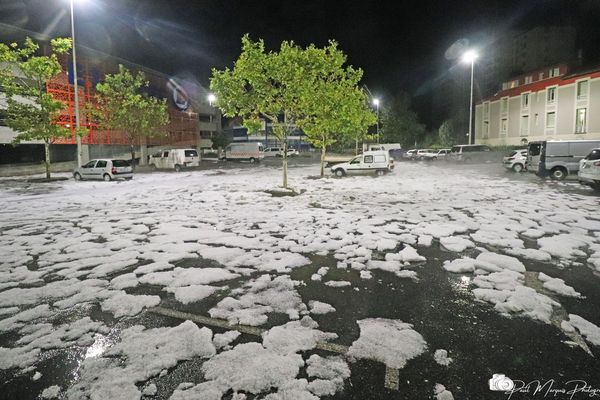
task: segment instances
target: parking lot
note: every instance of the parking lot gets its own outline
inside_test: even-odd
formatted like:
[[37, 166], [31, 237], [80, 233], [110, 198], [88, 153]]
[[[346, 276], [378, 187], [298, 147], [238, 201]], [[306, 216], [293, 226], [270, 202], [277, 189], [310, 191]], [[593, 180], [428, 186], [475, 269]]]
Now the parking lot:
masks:
[[[412, 399], [423, 398], [490, 399], [585, 398], [600, 387], [598, 354], [600, 350], [600, 222], [598, 194], [574, 181], [544, 181], [529, 173], [513, 174], [497, 163], [458, 165], [442, 162], [397, 162], [393, 173], [381, 177], [367, 176], [315, 179], [319, 166], [300, 156], [291, 161], [289, 177], [297, 196], [273, 196], [281, 181], [280, 159], [255, 164], [214, 162], [196, 171], [139, 173], [127, 182], [63, 181], [39, 185], [20, 179], [0, 180], [0, 252], [5, 255], [0, 263], [0, 397], [11, 399], [45, 398], [182, 399]], [[512, 391], [490, 390], [490, 379], [501, 373], [513, 383]], [[526, 393], [524, 386], [537, 380], [544, 390]]]

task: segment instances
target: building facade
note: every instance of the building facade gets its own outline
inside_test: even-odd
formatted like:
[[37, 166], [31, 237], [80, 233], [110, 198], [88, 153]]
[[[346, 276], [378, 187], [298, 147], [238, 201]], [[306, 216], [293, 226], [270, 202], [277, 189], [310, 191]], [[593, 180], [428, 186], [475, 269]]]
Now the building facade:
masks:
[[600, 139], [600, 67], [585, 71], [569, 71], [567, 64], [553, 66], [517, 76], [503, 83], [500, 91], [478, 103], [475, 108], [475, 142], [495, 146], [519, 146], [535, 140], [557, 140]]

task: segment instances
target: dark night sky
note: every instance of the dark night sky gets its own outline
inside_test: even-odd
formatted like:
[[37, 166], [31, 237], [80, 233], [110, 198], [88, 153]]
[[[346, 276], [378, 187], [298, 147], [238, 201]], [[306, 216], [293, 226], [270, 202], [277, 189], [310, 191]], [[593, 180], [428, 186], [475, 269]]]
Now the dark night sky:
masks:
[[[282, 40], [293, 40], [302, 45], [312, 43], [323, 45], [334, 38], [348, 55], [350, 64], [365, 69], [364, 81], [374, 93], [402, 90], [414, 92], [451, 63], [444, 60], [444, 52], [456, 39], [469, 38], [474, 45], [498, 36], [509, 29], [530, 27], [540, 24], [559, 25], [563, 24], [598, 25], [598, 0], [497, 0], [475, 1], [471, 0], [407, 1], [281, 1], [219, 0], [194, 1], [188, 0], [78, 0], [76, 7], [76, 29], [77, 44], [103, 51], [169, 74], [192, 73], [202, 83], [207, 83], [211, 67], [231, 66], [239, 54], [241, 35], [249, 32], [253, 38], [264, 38], [269, 48], [276, 48]], [[45, 33], [51, 36], [70, 36], [68, 0], [0, 0], [0, 40], [5, 41], [24, 34]], [[583, 43], [587, 46], [597, 46], [597, 28], [582, 28]]]

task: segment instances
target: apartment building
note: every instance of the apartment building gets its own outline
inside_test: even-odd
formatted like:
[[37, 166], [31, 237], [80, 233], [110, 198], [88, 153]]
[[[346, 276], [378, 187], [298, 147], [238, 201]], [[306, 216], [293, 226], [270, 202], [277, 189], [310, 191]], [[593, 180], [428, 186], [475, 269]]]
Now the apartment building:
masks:
[[570, 71], [568, 65], [560, 64], [523, 74], [502, 83], [500, 91], [478, 103], [475, 108], [475, 142], [495, 146], [512, 146], [521, 145], [533, 140], [557, 140], [600, 139], [600, 66], [588, 70]]

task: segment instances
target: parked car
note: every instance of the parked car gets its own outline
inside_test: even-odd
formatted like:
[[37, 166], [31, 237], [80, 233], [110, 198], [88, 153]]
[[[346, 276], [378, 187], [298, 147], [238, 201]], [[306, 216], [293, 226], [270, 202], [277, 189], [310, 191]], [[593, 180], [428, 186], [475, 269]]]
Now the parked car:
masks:
[[477, 145], [473, 144], [471, 145], [457, 145], [452, 147], [450, 155], [450, 159], [454, 161], [473, 162], [478, 162], [485, 161], [488, 157], [489, 153], [491, 150], [488, 146], [484, 145]]
[[117, 159], [94, 159], [82, 166], [75, 169], [73, 173], [74, 180], [99, 180], [110, 181], [116, 179], [132, 180], [133, 176], [133, 169], [129, 161]]
[[424, 159], [429, 160], [446, 159], [447, 155], [449, 154], [451, 150], [449, 149], [438, 149], [440, 150], [434, 149], [436, 150], [428, 150], [423, 156]]
[[264, 157], [264, 148], [261, 142], [244, 142], [242, 143], [232, 143], [226, 147], [225, 151], [224, 160], [247, 160], [253, 163], [262, 160]]
[[403, 156], [403, 158], [410, 159], [412, 160], [417, 150], [416, 149], [413, 149], [406, 151]]
[[[264, 157], [283, 157], [283, 152], [284, 152], [283, 148], [279, 147], [269, 147], [264, 150]], [[299, 155], [299, 151], [294, 148], [288, 148], [287, 151], [287, 155], [288, 157], [295, 156]]]
[[331, 170], [336, 176], [341, 177], [347, 175], [355, 175], [376, 174], [380, 176], [392, 171], [394, 167], [394, 161], [388, 151], [379, 150], [377, 151], [367, 151], [360, 155], [355, 157], [348, 162], [334, 165]]
[[200, 157], [195, 149], [169, 149], [153, 154], [155, 155], [150, 156], [149, 162], [149, 166], [155, 169], [173, 169], [178, 172], [186, 168], [198, 167], [200, 163]]
[[423, 160], [427, 158], [427, 154], [430, 154], [434, 152], [434, 150], [432, 149], [418, 149], [414, 154], [412, 158], [414, 160]]
[[585, 157], [594, 149], [600, 147], [600, 140], [571, 140], [569, 141], [542, 141], [530, 142], [528, 146], [528, 167], [530, 171], [535, 173], [539, 176], [544, 177], [549, 176], [553, 179], [558, 180], [563, 180], [570, 174], [577, 174], [580, 166], [580, 161]]
[[503, 158], [503, 163], [504, 167], [515, 172], [521, 172], [527, 168], [527, 159], [528, 149], [519, 149], [512, 152], [508, 155]]
[[588, 185], [592, 187], [596, 190], [600, 191], [600, 148], [595, 148], [584, 158], [580, 161], [580, 165], [578, 173], [578, 178], [580, 183]]

